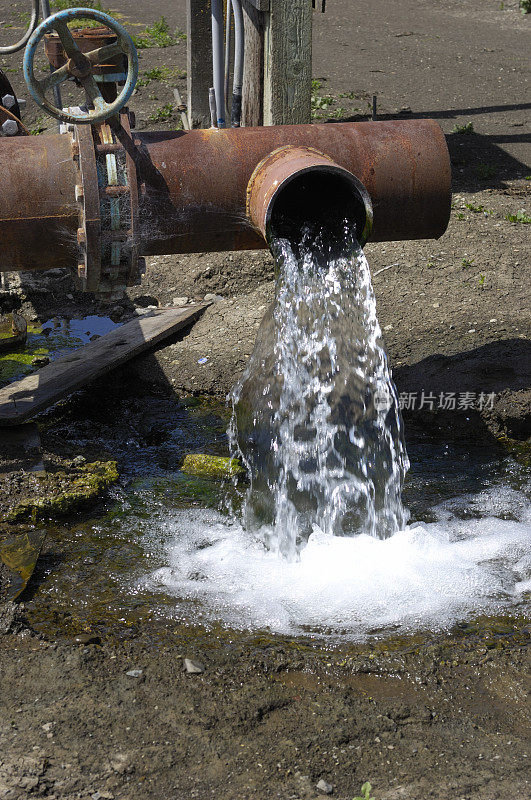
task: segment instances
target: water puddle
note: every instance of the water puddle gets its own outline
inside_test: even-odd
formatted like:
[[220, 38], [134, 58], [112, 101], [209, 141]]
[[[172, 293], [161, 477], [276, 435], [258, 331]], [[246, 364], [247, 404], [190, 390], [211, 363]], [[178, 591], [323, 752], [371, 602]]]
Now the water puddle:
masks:
[[0, 386], [21, 378], [29, 374], [39, 367], [77, 349], [98, 337], [104, 335], [114, 329], [119, 324], [113, 322], [110, 318], [90, 315], [81, 319], [66, 319], [57, 317], [46, 321], [41, 325], [28, 325], [28, 329], [26, 343], [22, 346], [0, 354]]

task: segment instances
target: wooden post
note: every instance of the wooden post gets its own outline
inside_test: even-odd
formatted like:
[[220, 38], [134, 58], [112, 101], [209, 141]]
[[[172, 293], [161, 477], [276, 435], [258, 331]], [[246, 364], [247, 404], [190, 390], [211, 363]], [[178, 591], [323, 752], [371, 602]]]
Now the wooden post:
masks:
[[[312, 8], [309, 0], [243, 0], [245, 40], [243, 103], [243, 125], [248, 126], [308, 123], [311, 119], [312, 23]], [[210, 0], [187, 0], [188, 110], [192, 127], [210, 127], [208, 90], [212, 83], [212, 58]]]
[[271, 0], [270, 11], [266, 20], [264, 88], [264, 124], [270, 125], [310, 123], [311, 119], [312, 38], [312, 7], [309, 0]]
[[187, 80], [188, 96], [187, 103], [189, 120], [192, 128], [205, 127], [210, 127], [210, 116], [208, 91], [212, 83], [212, 45], [210, 0], [187, 0]]
[[[242, 102], [242, 125], [246, 127], [263, 125], [263, 101], [265, 14], [249, 1], [245, 0], [243, 5], [245, 40], [243, 93]], [[267, 11], [269, 7], [269, 0], [266, 0], [267, 4]]]
[[311, 122], [312, 27], [312, 8], [309, 0], [244, 0], [244, 16], [246, 37], [243, 109], [243, 121], [245, 125], [261, 125], [300, 124]]

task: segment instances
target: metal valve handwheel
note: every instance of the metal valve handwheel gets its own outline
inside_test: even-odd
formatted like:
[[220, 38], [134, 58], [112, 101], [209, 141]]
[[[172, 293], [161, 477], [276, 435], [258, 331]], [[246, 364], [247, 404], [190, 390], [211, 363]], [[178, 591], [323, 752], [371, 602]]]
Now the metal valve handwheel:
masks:
[[[92, 9], [82, 8], [64, 10], [46, 19], [35, 31], [27, 45], [23, 61], [24, 75], [29, 90], [36, 103], [47, 113], [63, 122], [78, 124], [92, 124], [101, 122], [116, 114], [126, 103], [134, 90], [138, 74], [138, 58], [135, 46], [129, 34], [121, 25], [105, 13]], [[114, 102], [108, 103], [104, 100], [93, 74], [93, 69], [96, 64], [121, 54], [127, 55], [127, 75], [124, 87]], [[117, 37], [117, 42], [96, 49], [87, 53], [82, 53], [76, 43], [68, 26], [69, 22], [87, 18], [94, 20], [111, 29]], [[36, 49], [45, 34], [53, 31], [57, 33], [68, 58], [67, 63], [42, 80], [37, 80], [34, 74], [34, 60]], [[46, 97], [46, 92], [71, 78], [76, 78], [84, 89], [89, 110], [85, 112], [74, 113], [55, 107]]]

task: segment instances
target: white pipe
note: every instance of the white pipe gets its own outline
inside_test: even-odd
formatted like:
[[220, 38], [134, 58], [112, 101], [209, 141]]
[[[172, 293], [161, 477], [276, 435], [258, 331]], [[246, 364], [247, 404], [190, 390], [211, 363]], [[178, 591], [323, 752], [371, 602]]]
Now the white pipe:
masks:
[[212, 40], [213, 62], [213, 79], [217, 113], [217, 125], [220, 129], [225, 127], [224, 78], [224, 37], [223, 14], [223, 4], [222, 0], [211, 0], [212, 22]]
[[228, 112], [229, 104], [229, 91], [230, 73], [231, 39], [231, 20], [232, 22], [231, 0], [227, 0], [226, 7], [225, 30], [225, 63], [224, 86], [225, 107]]
[[241, 120], [242, 92], [244, 64], [244, 27], [242, 5], [241, 0], [232, 0], [232, 6], [234, 15], [235, 35], [235, 45], [234, 66], [233, 89], [232, 111], [231, 120], [232, 127], [239, 127]]

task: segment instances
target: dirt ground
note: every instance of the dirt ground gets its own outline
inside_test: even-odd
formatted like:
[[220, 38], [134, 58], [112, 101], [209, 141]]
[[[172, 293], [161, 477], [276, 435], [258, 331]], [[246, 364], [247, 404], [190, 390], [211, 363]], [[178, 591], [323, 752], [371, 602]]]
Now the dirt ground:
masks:
[[[58, 615], [56, 635], [37, 633], [31, 619], [39, 598], [29, 592], [23, 603], [0, 606], [0, 798], [171, 800], [202, 798], [306, 800], [323, 796], [315, 786], [321, 778], [333, 786], [333, 797], [351, 800], [370, 779], [376, 800], [497, 800], [529, 798], [529, 624], [524, 620], [483, 620], [445, 635], [426, 635], [355, 648], [302, 643], [271, 636], [249, 636], [149, 622], [128, 633], [91, 642], [66, 634]], [[379, 0], [329, 0], [325, 14], [314, 14], [314, 118], [365, 120], [373, 93], [381, 116], [435, 117], [445, 132], [452, 160], [454, 197], [450, 225], [441, 240], [367, 245], [382, 326], [398, 391], [406, 395], [474, 392], [494, 396], [491, 409], [454, 411], [404, 410], [406, 425], [414, 423], [445, 435], [505, 436], [525, 443], [531, 435], [531, 312], [529, 224], [511, 220], [524, 208], [529, 217], [529, 30], [531, 16], [519, 14], [517, 0], [400, 0], [392, 4]], [[210, 296], [215, 301], [193, 328], [158, 352], [135, 360], [122, 374], [128, 385], [139, 377], [165, 393], [226, 395], [249, 357], [261, 319], [274, 294], [273, 264], [265, 251], [151, 258], [145, 279], [123, 303], [107, 308], [74, 291], [66, 274], [6, 276], [0, 311], [18, 307], [30, 319], [105, 313], [118, 320], [130, 318], [147, 301], [169, 306]], [[140, 128], [172, 128], [179, 123], [174, 114], [163, 120], [174, 80], [185, 93], [186, 44], [180, 39], [171, 47], [142, 49], [141, 85], [132, 101]], [[137, 34], [164, 14], [171, 28], [185, 28], [184, 0], [154, 0], [150, 4], [113, 0], [127, 27]], [[25, 4], [2, 2], [0, 43], [11, 41]], [[29, 103], [23, 122], [35, 132], [54, 125]], [[0, 60], [21, 97], [20, 55]], [[205, 672], [188, 675], [183, 666], [184, 656], [202, 663]], [[167, 66], [173, 71], [152, 80], [153, 69]], [[472, 122], [473, 133], [452, 132]]]

